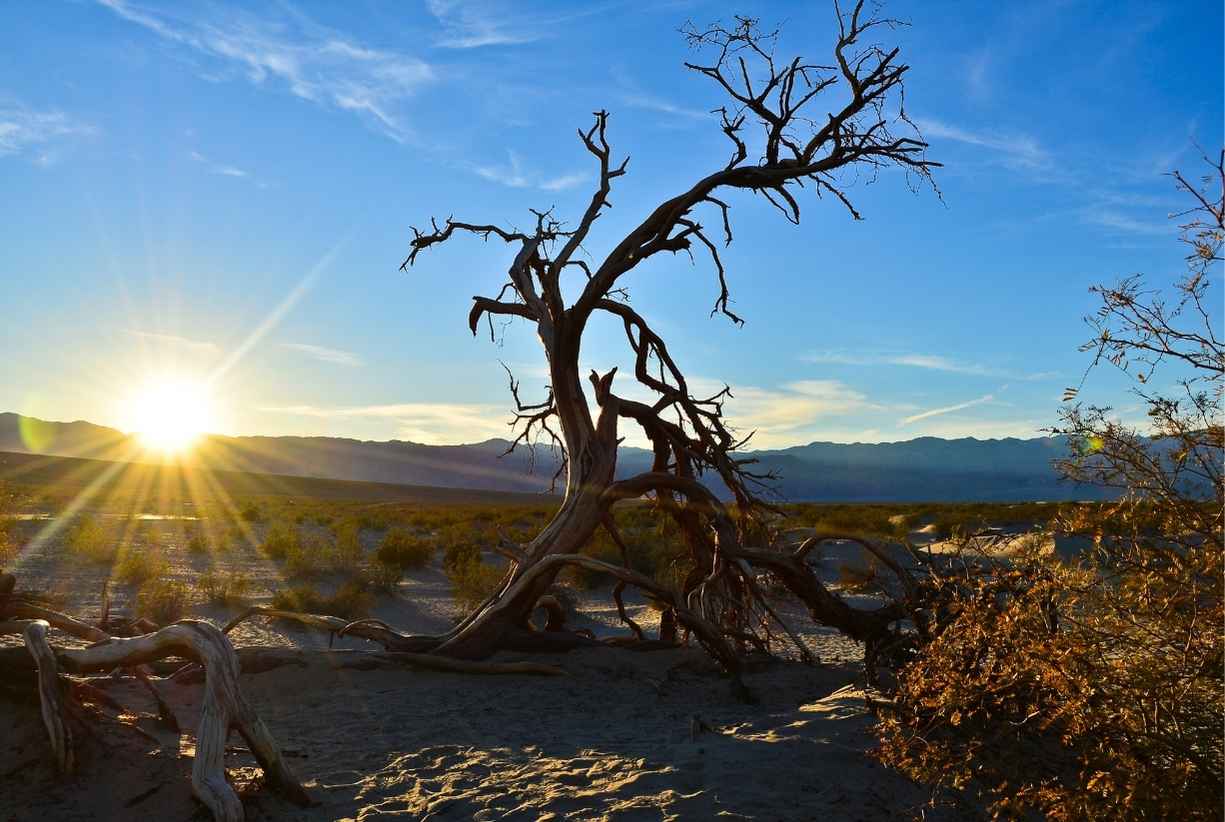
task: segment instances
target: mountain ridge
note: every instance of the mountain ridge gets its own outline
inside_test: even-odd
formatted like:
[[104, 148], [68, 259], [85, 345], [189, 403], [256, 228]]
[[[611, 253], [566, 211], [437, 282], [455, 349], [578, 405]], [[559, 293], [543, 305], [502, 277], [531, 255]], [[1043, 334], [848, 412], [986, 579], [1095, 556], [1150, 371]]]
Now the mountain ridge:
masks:
[[[1014, 438], [958, 438], [920, 437], [889, 443], [835, 443], [820, 441], [782, 448], [743, 452], [742, 456], [757, 458], [760, 467], [780, 474], [779, 492], [782, 499], [848, 502], [923, 501], [1009, 501], [1101, 498], [1101, 489], [1063, 482], [1051, 462], [1068, 451], [1063, 437]], [[193, 460], [207, 467], [291, 476], [534, 493], [548, 490], [555, 464], [546, 448], [540, 448], [535, 466], [524, 448], [501, 457], [510, 441], [498, 438], [456, 445], [430, 445], [404, 440], [363, 440], [322, 435], [206, 436], [194, 447]], [[57, 423], [3, 411], [0, 415], [0, 451], [153, 463], [131, 435], [83, 420]], [[649, 469], [652, 456], [648, 449], [622, 447], [617, 472], [622, 476]]]

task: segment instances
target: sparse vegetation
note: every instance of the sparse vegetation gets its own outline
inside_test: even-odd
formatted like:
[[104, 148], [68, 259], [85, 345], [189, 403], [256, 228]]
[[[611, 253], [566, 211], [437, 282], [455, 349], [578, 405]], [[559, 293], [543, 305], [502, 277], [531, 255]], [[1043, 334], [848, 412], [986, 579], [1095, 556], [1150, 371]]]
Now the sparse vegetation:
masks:
[[142, 584], [137, 593], [135, 608], [137, 615], [145, 617], [160, 625], [166, 625], [182, 618], [190, 599], [189, 592], [186, 585], [180, 582], [156, 578], [149, 578]]
[[402, 572], [408, 569], [424, 567], [432, 558], [435, 552], [434, 545], [428, 540], [417, 537], [404, 528], [392, 528], [384, 537], [376, 553], [377, 562], [385, 566], [398, 569]]
[[106, 532], [96, 518], [92, 515], [87, 514], [78, 518], [72, 527], [67, 537], [68, 548], [73, 554], [93, 562], [106, 563], [113, 561], [117, 550], [117, 544]]
[[124, 582], [132, 584], [140, 584], [163, 574], [167, 568], [167, 562], [161, 550], [153, 546], [139, 548], [129, 544], [122, 553], [116, 566], [115, 573], [117, 578]]
[[324, 595], [314, 586], [302, 584], [276, 592], [273, 596], [272, 603], [273, 607], [282, 610], [330, 615], [346, 618], [357, 618], [367, 615], [375, 599], [365, 585], [355, 579], [342, 584], [333, 595]]
[[244, 573], [237, 571], [223, 571], [211, 569], [201, 574], [196, 585], [205, 601], [215, 604], [239, 604], [243, 602], [250, 592], [252, 586], [249, 577]]
[[203, 532], [197, 530], [189, 533], [186, 545], [187, 551], [191, 554], [198, 556], [207, 555], [210, 551], [209, 541]]
[[493, 566], [476, 557], [448, 567], [447, 574], [454, 588], [454, 596], [469, 609], [477, 607], [496, 590], [505, 576], [505, 570]]
[[357, 522], [351, 519], [347, 519], [334, 526], [335, 547], [338, 563], [343, 567], [356, 567], [362, 559], [363, 551], [360, 539], [360, 527]]
[[298, 530], [292, 525], [278, 520], [270, 525], [260, 546], [263, 553], [270, 558], [284, 560], [292, 554], [297, 554], [300, 550], [300, 544]]
[[336, 549], [332, 542], [322, 535], [317, 533], [300, 534], [295, 532], [295, 537], [289, 545], [284, 557], [286, 573], [292, 577], [309, 577], [338, 569]]

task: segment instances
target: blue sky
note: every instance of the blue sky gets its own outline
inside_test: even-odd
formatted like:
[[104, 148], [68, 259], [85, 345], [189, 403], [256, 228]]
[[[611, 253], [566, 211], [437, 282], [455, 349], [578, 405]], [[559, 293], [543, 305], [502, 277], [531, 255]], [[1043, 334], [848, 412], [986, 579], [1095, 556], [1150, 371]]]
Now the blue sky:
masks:
[[[310, 434], [457, 443], [505, 434], [509, 407], [501, 359], [531, 388], [542, 386], [541, 353], [528, 327], [513, 323], [497, 346], [465, 329], [470, 296], [495, 292], [510, 261], [505, 248], [471, 239], [429, 251], [408, 275], [398, 272], [413, 225], [438, 215], [524, 226], [533, 206], [576, 218], [589, 198], [595, 170], [574, 132], [607, 107], [615, 155], [633, 157], [587, 250], [596, 258], [656, 204], [726, 162], [727, 146], [708, 110], [723, 102], [711, 83], [681, 67], [689, 55], [677, 27], [742, 14], [784, 24], [780, 53], [828, 58], [835, 20], [827, 4], [390, 2], [238, 4], [50, 1], [0, 4], [0, 299], [10, 319], [0, 331], [0, 409], [124, 426], [124, 398], [141, 382], [166, 376], [215, 377], [214, 428], [227, 433]], [[765, 448], [822, 440], [888, 442], [922, 435], [1033, 436], [1054, 421], [1063, 387], [1081, 379], [1089, 285], [1137, 272], [1166, 283], [1182, 269], [1170, 212], [1183, 207], [1164, 172], [1198, 172], [1196, 142], [1213, 151], [1222, 136], [1221, 3], [1046, 2], [997, 4], [893, 2], [886, 11], [914, 24], [892, 34], [911, 67], [905, 105], [931, 143], [942, 199], [891, 172], [852, 188], [862, 223], [833, 202], [807, 198], [799, 228], [748, 195], [731, 198], [736, 241], [724, 256], [742, 329], [708, 315], [718, 285], [704, 260], [654, 260], [629, 279], [630, 294], [698, 384], [728, 382], [737, 396], [728, 413]], [[627, 361], [618, 328], [597, 326], [583, 349], [592, 368]], [[1136, 415], [1123, 380], [1102, 370], [1089, 381], [1084, 395]]]

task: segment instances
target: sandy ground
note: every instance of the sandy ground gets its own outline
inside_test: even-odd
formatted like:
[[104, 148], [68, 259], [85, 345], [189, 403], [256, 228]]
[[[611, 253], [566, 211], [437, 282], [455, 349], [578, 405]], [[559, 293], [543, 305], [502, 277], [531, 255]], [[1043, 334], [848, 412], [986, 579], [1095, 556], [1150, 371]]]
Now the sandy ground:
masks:
[[[413, 819], [624, 819], [891, 820], [915, 817], [928, 799], [927, 793], [870, 759], [872, 720], [857, 686], [862, 649], [831, 631], [814, 629], [793, 606], [784, 613], [823, 662], [816, 667], [781, 661], [745, 678], [759, 704], [738, 703], [718, 670], [696, 649], [644, 653], [609, 649], [575, 652], [549, 659], [567, 670], [565, 678], [491, 677], [411, 671], [335, 670], [324, 662], [243, 677], [242, 685], [319, 805], [301, 810], [250, 784], [246, 801], [249, 820]], [[175, 735], [156, 725], [150, 698], [127, 677], [106, 682], [106, 689], [135, 713], [131, 724], [102, 723], [97, 738], [82, 739], [79, 773], [64, 782], [53, 771], [36, 705], [0, 699], [0, 820], [207, 819], [188, 787], [194, 727], [199, 715], [200, 685], [163, 685], [184, 732]], [[61, 598], [61, 608], [89, 619], [97, 618], [108, 569], [67, 558], [60, 540], [52, 540], [8, 563], [23, 588], [42, 588]], [[433, 566], [411, 574], [393, 596], [381, 596], [373, 614], [405, 631], [443, 631], [460, 613], [444, 574]], [[251, 601], [265, 601], [282, 581], [277, 566], [250, 547], [202, 559], [174, 542], [174, 525], [155, 524], [150, 534], [171, 560], [171, 575], [190, 581], [211, 563], [244, 569], [258, 584]], [[235, 631], [234, 644], [325, 647], [327, 637], [257, 619]], [[579, 623], [601, 634], [623, 632], [607, 590], [581, 594]], [[240, 787], [258, 778], [254, 762], [235, 734], [230, 769]], [[850, 546], [836, 546], [818, 561], [830, 580], [855, 553]], [[198, 604], [191, 615], [223, 621], [235, 610]], [[652, 623], [652, 612], [638, 600], [630, 611], [642, 624]], [[111, 595], [121, 609], [129, 590], [114, 584]], [[342, 640], [337, 647], [370, 647], [357, 641]], [[927, 819], [950, 817], [927, 809]]]

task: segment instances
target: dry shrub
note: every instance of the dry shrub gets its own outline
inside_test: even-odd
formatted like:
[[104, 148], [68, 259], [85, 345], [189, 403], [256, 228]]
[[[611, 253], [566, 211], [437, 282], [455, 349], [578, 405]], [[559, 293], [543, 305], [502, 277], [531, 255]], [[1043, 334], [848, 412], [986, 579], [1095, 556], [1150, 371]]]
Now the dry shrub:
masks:
[[391, 566], [375, 561], [365, 572], [363, 577], [371, 587], [376, 590], [388, 593], [395, 591], [403, 575], [402, 569], [396, 566]]
[[77, 520], [67, 537], [67, 542], [70, 552], [77, 556], [97, 563], [108, 563], [113, 561], [117, 550], [117, 543], [108, 536], [95, 517], [87, 514]]
[[948, 591], [947, 609], [955, 615], [898, 677], [895, 710], [882, 716], [880, 758], [918, 780], [981, 794], [996, 816], [1011, 817], [1036, 812], [1055, 820], [1102, 819], [1219, 818], [1222, 788], [1221, 673], [1221, 548], [1219, 543], [1186, 550], [1175, 559], [1140, 543], [1102, 562], [1068, 566], [1051, 557], [1014, 557], [1013, 564]]
[[13, 532], [14, 519], [12, 515], [17, 504], [17, 496], [6, 483], [0, 482], [0, 563], [6, 562], [18, 553], [17, 541]]
[[478, 607], [491, 595], [496, 591], [505, 576], [505, 570], [486, 563], [478, 557], [459, 562], [447, 567], [447, 575], [452, 583], [456, 599], [470, 609]]
[[838, 582], [841, 587], [852, 593], [867, 593], [875, 591], [880, 587], [880, 571], [878, 565], [874, 562], [870, 562], [865, 566], [843, 564], [838, 567]]
[[374, 597], [360, 581], [352, 580], [340, 586], [334, 594], [326, 595], [309, 585], [298, 585], [276, 592], [272, 599], [273, 607], [280, 610], [331, 615], [347, 619], [358, 618], [366, 615], [373, 604]]
[[252, 587], [250, 579], [243, 572], [233, 571], [224, 572], [211, 569], [200, 575], [197, 586], [205, 601], [216, 604], [237, 604], [243, 602], [249, 593]]
[[210, 545], [206, 536], [201, 531], [192, 531], [189, 535], [186, 544], [186, 548], [189, 553], [199, 556], [210, 554]]
[[352, 520], [345, 520], [334, 527], [336, 556], [338, 564], [344, 567], [354, 567], [359, 564], [363, 556], [363, 552], [360, 540], [360, 529], [358, 523]]
[[116, 577], [123, 582], [135, 584], [139, 584], [164, 574], [168, 565], [167, 561], [159, 549], [151, 546], [144, 549], [138, 549], [133, 546], [128, 546], [122, 555], [115, 569]]
[[261, 544], [261, 549], [266, 556], [273, 559], [285, 559], [292, 553], [300, 550], [298, 530], [293, 525], [279, 521], [273, 523], [268, 529]]
[[189, 591], [183, 583], [170, 581], [158, 578], [153, 578], [146, 581], [138, 591], [135, 608], [137, 614], [147, 618], [159, 625], [163, 626], [181, 619], [190, 600]]
[[[1114, 287], [1094, 289], [1103, 300], [1100, 310], [1086, 319], [1096, 334], [1083, 348], [1135, 378], [1134, 392], [1147, 408], [1150, 430], [1140, 432], [1118, 421], [1109, 409], [1075, 403], [1060, 413], [1072, 454], [1060, 465], [1066, 477], [1120, 491], [1118, 502], [1073, 509], [1057, 530], [1091, 536], [1088, 554], [1069, 564], [1030, 548], [1009, 559], [934, 582], [934, 626], [912, 660], [899, 671], [894, 708], [881, 721], [881, 758], [917, 779], [978, 793], [997, 817], [1045, 817], [1051, 819], [1220, 819], [1225, 780], [1225, 735], [1222, 728], [1225, 566], [1222, 400], [1225, 378], [1225, 347], [1211, 327], [1207, 292], [1225, 240], [1225, 157], [1212, 163], [1220, 197], [1196, 191], [1176, 172], [1175, 180], [1199, 202], [1182, 234], [1190, 249], [1187, 277], [1174, 285], [1177, 299], [1169, 301], [1131, 277]], [[1180, 362], [1176, 399], [1151, 390], [1159, 364]]]
[[401, 570], [424, 567], [432, 559], [435, 548], [431, 542], [417, 537], [403, 528], [394, 528], [385, 535], [376, 553], [376, 559], [379, 564]]
[[321, 535], [313, 534], [299, 535], [295, 534], [295, 539], [288, 547], [285, 556], [285, 572], [292, 577], [308, 577], [317, 575], [338, 569], [338, 559], [335, 547], [330, 541]]

